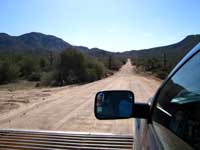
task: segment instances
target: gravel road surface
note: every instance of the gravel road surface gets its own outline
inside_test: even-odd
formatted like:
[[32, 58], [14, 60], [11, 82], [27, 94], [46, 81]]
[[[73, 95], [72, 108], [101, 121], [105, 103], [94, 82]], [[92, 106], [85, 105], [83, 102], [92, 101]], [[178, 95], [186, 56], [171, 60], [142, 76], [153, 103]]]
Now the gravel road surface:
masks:
[[131, 65], [129, 60], [120, 70], [120, 71], [109, 77], [101, 80], [86, 84], [82, 85], [78, 85], [68, 86], [56, 88], [45, 88], [39, 89], [19, 90], [15, 91], [1, 90], [0, 93], [0, 127], [5, 129], [10, 128], [15, 129], [50, 130], [68, 131], [83, 132], [95, 132], [121, 134], [133, 134], [134, 119], [117, 120], [107, 121], [101, 121], [97, 120], [94, 116], [94, 98], [96, 93], [101, 90], [132, 90], [135, 95], [135, 101], [141, 101], [145, 102], [149, 97], [153, 96], [155, 92], [160, 85], [161, 81], [152, 76], [138, 75], [134, 70], [134, 66]]

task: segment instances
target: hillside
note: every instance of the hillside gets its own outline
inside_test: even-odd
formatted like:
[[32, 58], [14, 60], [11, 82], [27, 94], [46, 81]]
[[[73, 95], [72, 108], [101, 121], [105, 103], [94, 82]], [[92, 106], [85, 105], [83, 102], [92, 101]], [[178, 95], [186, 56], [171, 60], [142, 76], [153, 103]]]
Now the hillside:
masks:
[[[49, 54], [58, 55], [65, 50], [71, 48], [78, 50], [87, 55], [89, 55], [96, 58], [100, 61], [108, 68], [112, 70], [118, 70], [120, 66], [121, 68], [122, 62], [123, 61], [124, 63], [124, 58], [121, 58], [121, 55], [116, 55], [116, 53], [111, 52], [97, 48], [94, 48], [90, 49], [86, 47], [82, 46], [75, 46], [66, 42], [60, 38], [56, 37], [57, 36], [48, 35], [36, 32], [33, 32], [25, 34], [18, 36], [11, 36], [5, 33], [0, 33], [0, 53], [3, 54], [9, 54], [9, 55], [14, 53], [17, 54], [26, 54], [39, 56], [43, 55], [44, 56], [48, 56]], [[111, 65], [109, 65], [109, 61], [113, 61]]]
[[55, 85], [55, 86], [78, 83], [82, 83], [94, 81], [113, 74], [111, 70], [118, 70], [126, 62], [119, 57], [114, 55], [114, 53], [103, 50], [97, 48], [89, 49], [87, 47], [79, 46], [74, 46], [57, 37], [51, 35], [47, 35], [40, 33], [33, 32], [25, 34], [18, 36], [11, 36], [4, 33], [0, 33], [0, 84], [4, 84], [21, 80], [37, 81], [42, 85]]
[[132, 59], [132, 63], [137, 66], [135, 67], [140, 71], [146, 71], [151, 72], [161, 79], [164, 79], [169, 73], [184, 56], [196, 45], [200, 42], [200, 35], [189, 35], [191, 36], [187, 36], [186, 38], [179, 42], [171, 45], [160, 47], [148, 49], [137, 51], [130, 51], [122, 53], [127, 57], [131, 57]]
[[[0, 33], [0, 52], [3, 53], [28, 53], [40, 54], [45, 52], [50, 51], [57, 53], [57, 52], [61, 52], [66, 49], [72, 46], [72, 45], [63, 40], [62, 39], [52, 35], [48, 35], [36, 32], [32, 32], [30, 33], [25, 34], [18, 36], [12, 36], [5, 33]], [[89, 48], [82, 46], [73, 46], [82, 52], [87, 53], [94, 56], [103, 55], [109, 55], [114, 54], [114, 53], [104, 50], [96, 48], [89, 49]]]
[[[61, 52], [66, 49], [73, 45], [63, 40], [62, 39], [52, 35], [48, 35], [36, 32], [32, 32], [30, 33], [25, 34], [18, 36], [12, 36], [5, 33], [0, 33], [0, 52], [7, 53], [13, 52], [16, 53], [34, 53], [38, 54], [43, 53], [48, 51], [57, 52]], [[154, 48], [137, 50], [133, 50], [120, 53], [108, 52], [110, 51], [100, 49], [98, 48], [94, 48], [90, 49], [84, 46], [72, 46], [74, 47], [84, 53], [97, 57], [102, 57], [114, 55], [117, 56], [132, 57], [136, 58], [137, 57], [152, 57], [161, 58], [164, 53], [165, 53], [169, 60], [174, 62], [175, 64], [193, 47], [198, 43], [200, 42], [200, 36], [199, 34], [197, 35], [190, 35], [181, 41], [177, 43], [165, 46], [158, 47]]]
[[47, 35], [40, 33], [35, 32], [31, 32], [31, 33], [24, 34], [19, 36], [11, 36], [7, 34], [4, 33], [0, 33], [0, 52], [7, 53], [13, 52], [16, 53], [42, 53], [46, 51], [51, 51], [60, 52], [67, 48], [69, 48], [71, 45], [63, 40], [57, 37], [51, 35]]
[[200, 34], [196, 34], [198, 35], [190, 35], [186, 37], [186, 38], [181, 41], [177, 43], [165, 46], [158, 47], [154, 48], [140, 50], [138, 51], [134, 50], [125, 52], [123, 54], [128, 57], [141, 58], [153, 58], [162, 59], [163, 55], [166, 55], [167, 60], [171, 63], [172, 66], [176, 65], [180, 60], [186, 54], [197, 44], [200, 42]]

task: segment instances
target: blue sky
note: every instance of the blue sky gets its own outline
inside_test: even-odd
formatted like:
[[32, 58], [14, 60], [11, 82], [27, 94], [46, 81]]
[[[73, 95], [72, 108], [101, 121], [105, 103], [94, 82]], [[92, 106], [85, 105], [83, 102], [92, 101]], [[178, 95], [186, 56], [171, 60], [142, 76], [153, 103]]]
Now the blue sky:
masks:
[[123, 51], [128, 50], [149, 48], [152, 47], [166, 45], [180, 41], [186, 36], [190, 34], [200, 34], [200, 0], [2, 0], [0, 3], [0, 32], [4, 32], [13, 35], [19, 35], [30, 32], [40, 32], [57, 36], [74, 45], [80, 45], [90, 47], [88, 48], [96, 47], [112, 51]]

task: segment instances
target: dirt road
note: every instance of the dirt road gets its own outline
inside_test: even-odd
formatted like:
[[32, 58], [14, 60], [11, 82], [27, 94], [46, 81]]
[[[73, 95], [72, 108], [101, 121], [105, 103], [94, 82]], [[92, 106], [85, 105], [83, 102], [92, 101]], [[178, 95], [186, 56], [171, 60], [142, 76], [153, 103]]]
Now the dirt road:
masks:
[[[131, 64], [129, 60], [127, 64], [122, 67], [120, 71], [116, 73], [112, 76], [98, 81], [83, 85], [75, 86], [68, 86], [60, 88], [52, 88], [38, 89], [26, 90], [12, 91], [0, 90], [0, 107], [4, 108], [5, 111], [0, 112], [0, 128], [15, 128], [26, 129], [55, 130], [66, 131], [89, 132], [101, 132], [105, 133], [128, 134], [132, 134], [133, 130], [133, 119], [124, 120], [102, 121], [95, 119], [93, 111], [94, 99], [96, 92], [103, 90], [119, 89], [120, 90], [131, 90], [134, 92], [136, 101], [145, 101], [152, 96], [160, 84], [160, 81], [154, 78], [149, 76], [147, 77], [136, 74], [133, 70], [133, 66]], [[10, 108], [17, 107], [14, 109]]]

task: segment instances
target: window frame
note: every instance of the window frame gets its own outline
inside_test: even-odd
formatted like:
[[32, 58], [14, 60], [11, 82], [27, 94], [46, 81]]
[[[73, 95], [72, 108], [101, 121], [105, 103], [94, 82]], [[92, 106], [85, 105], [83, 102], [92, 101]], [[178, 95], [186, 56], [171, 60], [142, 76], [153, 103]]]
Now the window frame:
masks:
[[152, 123], [150, 124], [154, 123], [151, 121], [153, 121], [152, 119], [154, 111], [158, 101], [158, 97], [160, 94], [160, 93], [166, 85], [171, 78], [187, 63], [188, 62], [198, 53], [200, 52], [200, 43], [198, 46], [197, 44], [197, 49], [195, 49], [196, 47], [194, 48], [195, 52], [192, 51], [194, 50], [190, 51], [193, 52], [187, 55], [183, 59], [174, 69], [169, 75], [163, 82], [159, 88], [154, 96], [151, 104], [150, 113], [148, 120], [148, 123]]
[[198, 53], [200, 53], [200, 43], [196, 46], [198, 47], [195, 47], [184, 57], [172, 71], [168, 76], [163, 82], [152, 99], [150, 103], [150, 114], [148, 119], [147, 122], [148, 127], [149, 131], [156, 142], [156, 146], [160, 148], [158, 149], [164, 149], [163, 145], [159, 137], [154, 125], [153, 124], [153, 115], [154, 111], [156, 108], [156, 106], [158, 102], [158, 98], [160, 94], [160, 93], [166, 85], [171, 78], [188, 62]]

